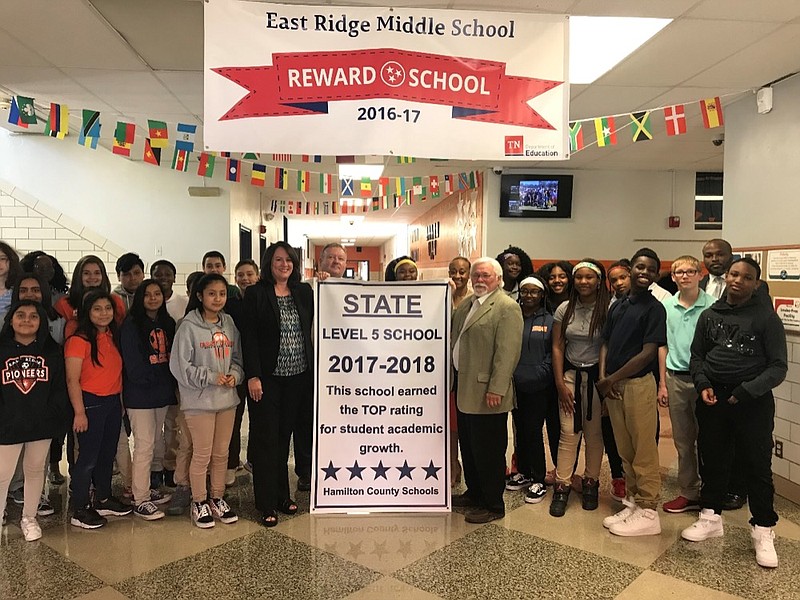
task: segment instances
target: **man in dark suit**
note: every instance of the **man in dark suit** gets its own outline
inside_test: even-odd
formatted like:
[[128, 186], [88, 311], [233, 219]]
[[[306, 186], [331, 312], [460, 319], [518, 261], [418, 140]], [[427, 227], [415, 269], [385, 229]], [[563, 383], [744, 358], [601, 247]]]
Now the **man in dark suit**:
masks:
[[708, 272], [700, 281], [700, 289], [702, 289], [717, 299], [721, 297], [725, 289], [725, 281], [724, 276], [733, 260], [732, 247], [728, 241], [721, 239], [711, 239], [703, 247], [702, 252], [704, 264]]
[[467, 492], [453, 498], [453, 505], [472, 508], [464, 518], [469, 523], [485, 523], [504, 517], [505, 457], [507, 442], [507, 418], [514, 405], [513, 373], [517, 365], [521, 349], [523, 320], [520, 308], [502, 289], [502, 266], [494, 259], [484, 256], [473, 263], [470, 274], [474, 295], [461, 302], [453, 315], [451, 339], [453, 366], [455, 370], [454, 385], [456, 389], [458, 431], [464, 465], [463, 469]]

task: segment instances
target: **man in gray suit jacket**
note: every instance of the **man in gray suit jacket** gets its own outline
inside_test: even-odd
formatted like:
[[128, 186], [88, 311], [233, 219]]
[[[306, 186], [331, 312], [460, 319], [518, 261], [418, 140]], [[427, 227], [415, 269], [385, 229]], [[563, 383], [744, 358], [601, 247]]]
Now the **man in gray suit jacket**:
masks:
[[502, 291], [502, 268], [494, 258], [484, 257], [473, 262], [470, 274], [474, 295], [461, 303], [453, 315], [451, 341], [457, 404], [458, 433], [464, 465], [464, 476], [468, 491], [453, 498], [453, 505], [472, 508], [465, 516], [466, 521], [473, 523], [486, 523], [503, 517], [505, 513], [503, 494], [505, 483], [505, 455], [507, 443], [507, 417], [515, 403], [512, 377], [520, 356], [523, 321], [520, 307]]

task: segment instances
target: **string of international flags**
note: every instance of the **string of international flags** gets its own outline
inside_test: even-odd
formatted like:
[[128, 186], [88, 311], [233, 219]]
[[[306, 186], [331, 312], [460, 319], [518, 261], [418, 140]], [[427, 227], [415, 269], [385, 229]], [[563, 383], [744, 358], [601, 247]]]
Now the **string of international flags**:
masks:
[[[598, 147], [612, 146], [617, 144], [617, 133], [626, 128], [632, 128], [632, 142], [652, 140], [651, 114], [663, 111], [667, 136], [681, 135], [687, 133], [686, 107], [694, 103], [684, 103], [624, 114], [611, 115], [582, 120], [570, 121], [569, 126], [570, 139], [569, 143], [571, 153], [579, 152], [591, 144], [585, 144], [583, 123], [592, 123]], [[724, 125], [723, 109], [720, 97], [700, 99], [698, 102], [705, 129], [713, 129]], [[627, 118], [623, 125], [617, 127], [617, 117]]]
[[[175, 171], [188, 172], [191, 159], [197, 157], [197, 175], [209, 179], [214, 177], [219, 162], [223, 161], [226, 181], [239, 183], [248, 180], [245, 173], [249, 168], [249, 183], [257, 187], [266, 187], [271, 179], [273, 188], [336, 195], [342, 201], [320, 202], [273, 200], [273, 211], [294, 214], [336, 214], [396, 208], [405, 204], [411, 205], [458, 191], [475, 188], [481, 184], [479, 171], [446, 174], [440, 177], [435, 175], [411, 177], [381, 177], [376, 182], [367, 177], [357, 180], [322, 171], [299, 169], [273, 164], [266, 164], [259, 153], [239, 153], [235, 158], [231, 152], [194, 152], [197, 125], [180, 123], [175, 126], [174, 144], [170, 146], [170, 129], [166, 122], [148, 119], [144, 142], [142, 161], [155, 166], [162, 166], [162, 151], [171, 147], [173, 151], [169, 167]], [[569, 144], [571, 153], [577, 153], [594, 144], [601, 148], [617, 145], [617, 133], [630, 127], [632, 142], [653, 140], [651, 115], [662, 112], [668, 137], [687, 133], [686, 107], [695, 103], [683, 103], [628, 113], [571, 121], [569, 125]], [[93, 149], [97, 148], [101, 134], [100, 112], [82, 108], [77, 144]], [[25, 129], [38, 123], [34, 98], [12, 96], [8, 122]], [[65, 105], [51, 102], [44, 134], [63, 140], [69, 133], [69, 108]], [[136, 136], [137, 124], [117, 120], [112, 141], [112, 153], [130, 158]], [[725, 125], [721, 98], [717, 97], [698, 100], [704, 128], [711, 129]], [[271, 154], [272, 163], [291, 163], [296, 157], [290, 154]], [[584, 125], [592, 123], [596, 142], [586, 143], [584, 136]], [[299, 155], [303, 163], [322, 163], [322, 157], [318, 155]], [[396, 156], [397, 164], [408, 164], [416, 161], [414, 157]], [[355, 162], [355, 156], [336, 157], [336, 163]], [[617, 118], [623, 118], [623, 124], [618, 127]]]
[[[191, 159], [197, 158], [197, 175], [209, 179], [214, 177], [220, 162], [224, 162], [224, 178], [230, 182], [246, 182], [248, 169], [250, 185], [266, 188], [270, 181], [273, 188], [336, 195], [336, 200], [327, 202], [284, 200], [273, 200], [272, 211], [293, 214], [328, 214], [366, 212], [415, 204], [480, 185], [480, 172], [472, 171], [439, 175], [399, 177], [381, 177], [374, 181], [368, 177], [356, 179], [322, 171], [291, 168], [264, 162], [260, 153], [195, 152], [196, 124], [176, 123], [174, 136], [170, 139], [170, 128], [165, 121], [147, 119], [142, 158], [143, 162], [159, 167], [163, 164], [176, 171], [188, 172]], [[24, 129], [39, 123], [34, 98], [15, 96], [11, 100], [8, 122]], [[91, 149], [97, 148], [101, 135], [100, 112], [82, 108], [78, 144]], [[137, 124], [117, 120], [112, 141], [112, 153], [130, 159], [136, 136]], [[63, 140], [69, 133], [69, 108], [65, 105], [51, 102], [44, 134]], [[272, 163], [288, 163], [298, 158], [295, 154], [271, 154]], [[302, 163], [323, 163], [321, 155], [299, 155]], [[356, 163], [356, 156], [336, 156], [336, 163]], [[414, 157], [396, 156], [397, 165], [417, 162]], [[164, 162], [169, 148], [173, 149], [170, 163]]]

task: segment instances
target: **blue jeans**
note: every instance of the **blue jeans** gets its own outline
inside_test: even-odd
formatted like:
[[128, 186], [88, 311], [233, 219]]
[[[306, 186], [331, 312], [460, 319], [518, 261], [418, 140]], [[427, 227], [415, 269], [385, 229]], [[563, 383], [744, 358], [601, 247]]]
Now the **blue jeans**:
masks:
[[113, 463], [119, 438], [121, 425], [121, 405], [119, 395], [99, 396], [83, 391], [83, 400], [88, 422], [88, 431], [75, 434], [77, 441], [77, 458], [70, 470], [73, 509], [85, 507], [89, 502], [89, 485], [94, 482], [96, 495], [99, 500], [110, 498]]

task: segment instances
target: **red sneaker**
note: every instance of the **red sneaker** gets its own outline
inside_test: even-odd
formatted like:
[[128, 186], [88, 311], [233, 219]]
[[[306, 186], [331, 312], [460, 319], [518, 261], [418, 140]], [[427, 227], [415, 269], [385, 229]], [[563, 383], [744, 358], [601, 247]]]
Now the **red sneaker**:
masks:
[[624, 478], [613, 478], [611, 484], [612, 482], [612, 491], [611, 493], [612, 497], [619, 501], [623, 501], [626, 497], [626, 486]]
[[665, 502], [662, 506], [664, 512], [671, 513], [680, 513], [690, 511], [699, 511], [700, 509], [699, 501], [695, 500], [690, 500], [680, 495], [669, 502]]

